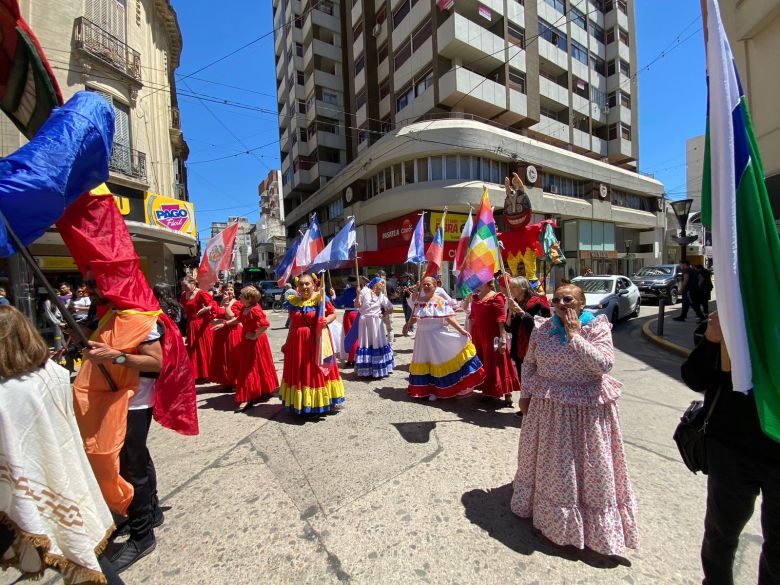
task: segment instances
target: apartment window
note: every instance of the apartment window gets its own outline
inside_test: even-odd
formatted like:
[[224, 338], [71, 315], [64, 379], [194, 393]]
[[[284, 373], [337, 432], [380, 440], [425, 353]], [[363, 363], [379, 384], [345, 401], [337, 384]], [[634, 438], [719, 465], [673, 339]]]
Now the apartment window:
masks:
[[297, 84], [302, 86], [305, 85], [305, 77], [303, 72], [301, 71], [296, 71], [296, 80]]
[[415, 97], [422, 95], [429, 87], [433, 85], [433, 74], [432, 69], [416, 77], [415, 88]]
[[353, 29], [353, 41], [358, 39], [358, 38], [363, 32], [364, 25], [364, 21], [361, 19], [355, 26]]
[[430, 38], [432, 31], [432, 23], [430, 17], [427, 17], [423, 23], [421, 23], [413, 33], [411, 37], [412, 43], [412, 51], [418, 50], [427, 39]]
[[573, 40], [571, 41], [572, 53], [572, 57], [577, 60], [586, 65], [588, 64], [588, 53], [587, 49], [577, 42]]
[[596, 40], [602, 43], [605, 43], [605, 34], [604, 29], [599, 26], [592, 21], [589, 21], [589, 24], [591, 33]]
[[378, 174], [376, 178], [377, 186], [377, 191], [376, 189], [377, 194], [382, 193], [386, 188], [385, 178], [384, 171], [383, 171]]
[[587, 31], [587, 21], [585, 15], [579, 10], [577, 8], [571, 7], [570, 12], [570, 16], [571, 22], [582, 29]]
[[344, 212], [344, 205], [341, 197], [335, 201], [331, 202], [328, 207], [328, 218], [332, 220], [340, 218]]
[[603, 12], [610, 12], [614, 8], [613, 4], [613, 0], [604, 0], [603, 3]]
[[458, 179], [458, 159], [457, 155], [449, 155], [445, 157], [446, 169], [445, 174], [446, 179], [453, 180]]
[[574, 76], [572, 80], [572, 91], [579, 96], [587, 99], [589, 96], [589, 84], [585, 81], [575, 76]]
[[620, 98], [621, 96], [621, 106], [627, 108], [631, 109], [631, 98], [629, 94], [625, 92], [621, 91]]
[[524, 94], [526, 93], [526, 81], [525, 74], [522, 72], [510, 67], [508, 76], [509, 82], [510, 87], [519, 91]]
[[584, 198], [591, 183], [555, 174], [544, 172], [542, 176], [543, 190], [547, 192], [554, 192], [560, 195], [579, 198]]
[[386, 6], [383, 4], [381, 8], [376, 12], [376, 23], [378, 24], [382, 24], [385, 22], [386, 18]]
[[393, 187], [398, 187], [402, 185], [402, 166], [400, 163], [392, 166], [393, 174]]
[[394, 53], [394, 70], [398, 70], [410, 57], [412, 52], [411, 49], [411, 39], [408, 39], [402, 43]]
[[362, 127], [358, 130], [358, 134], [357, 138], [358, 142], [359, 145], [366, 141], [368, 138], [368, 130], [363, 127]]
[[417, 182], [424, 182], [428, 181], [428, 158], [423, 158], [421, 159], [417, 159], [416, 163], [417, 171]]
[[616, 107], [617, 103], [617, 95], [615, 91], [612, 92], [607, 95], [607, 105], [611, 108], [612, 108]]
[[303, 45], [300, 43], [296, 42], [295, 45], [295, 51], [297, 56], [299, 57], [303, 57], [304, 52]]
[[303, 128], [300, 128], [299, 131], [300, 142], [307, 142], [308, 140], [308, 134], [307, 129]]
[[618, 124], [613, 124], [609, 126], [608, 133], [608, 140], [612, 141], [613, 140], [617, 139], [618, 135]]
[[609, 29], [606, 32], [606, 43], [609, 44], [613, 43], [615, 39], [615, 32], [614, 27]]
[[305, 114], [307, 110], [306, 106], [306, 102], [303, 100], [297, 100], [297, 112], [300, 114]]
[[607, 72], [606, 65], [605, 61], [594, 54], [590, 52], [590, 63], [592, 68], [598, 73], [606, 77]]
[[565, 14], [566, 12], [565, 4], [565, 0], [544, 0], [546, 3], [556, 9], [560, 12]]
[[318, 159], [323, 162], [340, 163], [341, 161], [340, 151], [337, 149], [325, 147], [319, 147], [318, 150]]
[[301, 16], [296, 16], [294, 22], [294, 27], [298, 29], [302, 29], [303, 25], [303, 17]]
[[610, 60], [607, 66], [607, 75], [608, 77], [614, 75], [616, 71], [616, 61], [614, 60]]
[[628, 32], [621, 28], [619, 28], [619, 41], [624, 44], [624, 45], [629, 46], [629, 36]]
[[295, 133], [294, 132], [291, 136], [291, 146], [295, 146], [297, 144], [298, 140], [298, 135]]
[[292, 60], [293, 52], [291, 47], [287, 52], [286, 54], [288, 63]]
[[393, 28], [396, 29], [403, 20], [409, 13], [411, 9], [411, 0], [405, 0], [397, 9], [393, 14]]
[[332, 16], [334, 13], [334, 5], [330, 0], [325, 0], [314, 6], [324, 13]]
[[629, 125], [621, 124], [621, 138], [625, 140], [631, 140], [631, 128]]
[[355, 61], [355, 75], [359, 74], [364, 68], [365, 66], [365, 57], [362, 53]]
[[629, 63], [624, 60], [620, 59], [620, 73], [626, 76], [630, 76], [630, 67]]
[[327, 90], [322, 90], [322, 101], [328, 104], [334, 105], [338, 105], [338, 96], [337, 94]]
[[380, 100], [387, 96], [389, 93], [389, 81], [387, 78], [386, 80], [382, 82], [379, 86], [379, 98]]
[[358, 110], [366, 104], [367, 100], [367, 91], [365, 87], [356, 95], [356, 110]]
[[389, 113], [387, 116], [380, 120], [380, 132], [384, 134], [384, 133], [388, 133], [391, 129], [391, 121]]
[[443, 176], [443, 160], [441, 156], [434, 156], [430, 158], [430, 180], [435, 181], [442, 180]]
[[538, 21], [538, 31], [540, 36], [552, 44], [564, 51], [567, 51], [567, 36], [558, 29], [540, 18]]
[[508, 37], [508, 41], [516, 45], [523, 49], [525, 48], [525, 32], [523, 28], [509, 21], [507, 25]]
[[618, 0], [617, 3], [618, 8], [622, 13], [627, 14], [627, 0]]
[[330, 118], [323, 118], [325, 117], [317, 119], [317, 130], [322, 131], [335, 135], [339, 134], [339, 124], [338, 120]]
[[415, 182], [415, 178], [414, 174], [415, 170], [415, 160], [408, 160], [403, 163], [404, 173], [404, 184], [411, 184]]
[[400, 112], [404, 108], [411, 102], [414, 97], [414, 87], [409, 85], [406, 89], [398, 93], [396, 99], [396, 112]]
[[381, 64], [383, 60], [387, 58], [388, 52], [388, 42], [384, 42], [377, 52], [377, 61]]

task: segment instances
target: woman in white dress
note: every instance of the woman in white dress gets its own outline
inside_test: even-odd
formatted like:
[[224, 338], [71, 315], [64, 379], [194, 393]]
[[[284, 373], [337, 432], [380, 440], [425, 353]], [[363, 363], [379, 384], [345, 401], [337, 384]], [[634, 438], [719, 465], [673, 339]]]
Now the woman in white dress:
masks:
[[412, 316], [403, 329], [403, 335], [407, 335], [410, 327], [418, 323], [410, 371], [408, 392], [413, 397], [420, 398], [427, 397], [431, 400], [468, 396], [472, 394], [472, 388], [483, 381], [485, 374], [482, 364], [476, 354], [476, 349], [471, 341], [471, 336], [457, 320], [451, 304], [437, 293], [436, 279], [426, 276], [421, 283], [421, 291], [414, 299]]
[[360, 314], [358, 350], [356, 356], [355, 370], [359, 377], [383, 378], [389, 375], [394, 369], [394, 358], [382, 319], [382, 309], [392, 311], [392, 304], [384, 293], [384, 281], [376, 276], [367, 286], [362, 289], [357, 299], [358, 309]]

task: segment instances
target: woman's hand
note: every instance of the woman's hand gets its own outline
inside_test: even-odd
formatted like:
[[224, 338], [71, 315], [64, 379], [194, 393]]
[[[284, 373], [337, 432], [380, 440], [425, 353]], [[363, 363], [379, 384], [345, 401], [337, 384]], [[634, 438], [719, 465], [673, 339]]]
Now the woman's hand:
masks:
[[212, 326], [212, 330], [214, 331], [218, 331], [224, 328], [225, 326], [225, 322], [223, 321], [214, 321]]
[[209, 306], [205, 306], [198, 310], [196, 314], [198, 316], [200, 316], [211, 311], [211, 307]]
[[498, 351], [501, 355], [505, 353], [507, 348], [506, 337], [501, 337], [499, 341], [498, 350]]
[[719, 317], [716, 310], [708, 315], [707, 328], [705, 334], [705, 338], [712, 343], [718, 343], [722, 342], [723, 338], [722, 332], [719, 321]]
[[582, 326], [577, 313], [573, 308], [568, 308], [563, 322], [567, 335], [570, 341], [575, 336], [580, 334]]

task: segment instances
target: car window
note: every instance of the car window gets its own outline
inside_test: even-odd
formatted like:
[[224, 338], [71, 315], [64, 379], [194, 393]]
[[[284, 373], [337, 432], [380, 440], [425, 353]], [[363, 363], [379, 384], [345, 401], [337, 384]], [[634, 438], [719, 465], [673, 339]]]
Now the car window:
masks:
[[636, 274], [638, 276], [668, 276], [673, 274], [674, 270], [674, 266], [665, 266], [657, 266], [645, 267], [639, 270]]
[[571, 282], [580, 287], [587, 294], [605, 294], [613, 292], [614, 282], [612, 279], [585, 278], [576, 278]]
[[628, 288], [630, 287], [630, 283], [627, 279], [623, 278], [622, 278], [620, 279], [619, 280], [619, 287], [622, 288]]

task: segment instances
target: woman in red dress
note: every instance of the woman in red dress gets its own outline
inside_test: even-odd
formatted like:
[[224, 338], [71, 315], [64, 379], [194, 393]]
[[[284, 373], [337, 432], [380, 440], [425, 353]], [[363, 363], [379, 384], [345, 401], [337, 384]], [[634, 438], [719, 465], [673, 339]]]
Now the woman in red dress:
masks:
[[[492, 279], [478, 290], [479, 297], [472, 300], [470, 307], [470, 316], [472, 341], [476, 348], [478, 357], [483, 364], [486, 375], [484, 382], [476, 387], [483, 395], [503, 400], [508, 406], [512, 404], [511, 392], [520, 390], [520, 385], [516, 370], [509, 354], [504, 324], [506, 320], [506, 296], [495, 291], [495, 283]], [[494, 346], [498, 338], [498, 347]]]
[[265, 332], [269, 328], [269, 323], [259, 303], [261, 296], [257, 288], [248, 285], [241, 290], [241, 303], [243, 307], [238, 318], [243, 328], [241, 340], [236, 351], [236, 361], [237, 366], [235, 385], [236, 391], [235, 400], [239, 404], [238, 411], [244, 411], [269, 398], [280, 387], [268, 338]]
[[197, 382], [201, 382], [210, 378], [210, 363], [213, 346], [213, 337], [214, 333], [211, 327], [211, 312], [217, 308], [213, 298], [207, 293], [199, 289], [195, 280], [190, 277], [186, 277], [181, 281], [183, 292], [181, 298], [181, 304], [184, 309], [188, 322], [186, 341], [187, 348], [193, 367], [193, 372]]
[[213, 327], [214, 333], [214, 341], [212, 358], [210, 366], [210, 381], [229, 387], [235, 385], [238, 365], [236, 350], [242, 338], [242, 326], [239, 320], [239, 316], [244, 307], [234, 295], [233, 285], [227, 284], [222, 287], [222, 301], [219, 307], [215, 312], [217, 320]]

